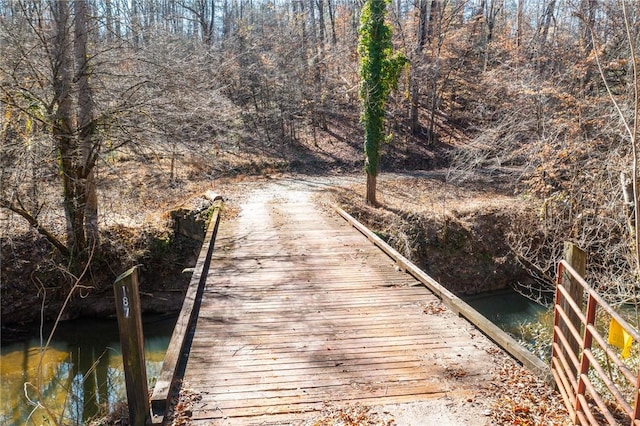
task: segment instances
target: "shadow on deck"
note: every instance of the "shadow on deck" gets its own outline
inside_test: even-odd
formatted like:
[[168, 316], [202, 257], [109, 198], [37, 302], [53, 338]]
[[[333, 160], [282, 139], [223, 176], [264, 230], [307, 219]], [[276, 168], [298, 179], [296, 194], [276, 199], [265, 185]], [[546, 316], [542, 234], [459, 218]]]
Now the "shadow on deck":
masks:
[[180, 359], [184, 360], [181, 383], [199, 396], [192, 410], [191, 421], [209, 424], [254, 424], [261, 420], [273, 424], [285, 424], [306, 419], [330, 404], [357, 403], [379, 405], [432, 400], [438, 398], [469, 400], [486, 384], [495, 361], [492, 354], [497, 350], [490, 338], [539, 375], [548, 375], [548, 367], [531, 354], [340, 209], [337, 214], [319, 211], [307, 194], [284, 194], [276, 203], [266, 195], [248, 204], [239, 217], [218, 227], [217, 220], [211, 224], [163, 368], [152, 397], [152, 410], [156, 424], [162, 420]]

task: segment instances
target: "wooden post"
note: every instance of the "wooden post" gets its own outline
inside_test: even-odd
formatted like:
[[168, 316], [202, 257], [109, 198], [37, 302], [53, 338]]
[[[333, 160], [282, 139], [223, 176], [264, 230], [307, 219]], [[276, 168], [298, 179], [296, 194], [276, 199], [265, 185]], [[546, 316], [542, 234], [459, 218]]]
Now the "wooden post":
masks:
[[133, 267], [118, 277], [114, 283], [114, 288], [119, 331], [123, 359], [129, 414], [129, 424], [133, 426], [144, 426], [150, 416], [148, 386], [146, 372], [140, 302], [138, 287], [137, 267]]
[[[584, 278], [586, 271], [586, 253], [573, 243], [564, 242], [564, 259], [580, 276]], [[562, 278], [562, 284], [580, 309], [582, 311], [584, 306], [583, 295], [583, 288], [571, 275], [565, 272]], [[567, 338], [570, 345], [570, 349], [579, 361], [580, 359], [580, 348], [583, 342], [574, 340], [567, 325], [563, 324], [561, 326], [562, 332]], [[570, 324], [580, 333], [582, 329], [581, 322], [578, 316], [566, 301], [563, 298], [562, 308], [568, 316]], [[577, 365], [576, 368], [572, 373], [577, 377], [579, 367]]]

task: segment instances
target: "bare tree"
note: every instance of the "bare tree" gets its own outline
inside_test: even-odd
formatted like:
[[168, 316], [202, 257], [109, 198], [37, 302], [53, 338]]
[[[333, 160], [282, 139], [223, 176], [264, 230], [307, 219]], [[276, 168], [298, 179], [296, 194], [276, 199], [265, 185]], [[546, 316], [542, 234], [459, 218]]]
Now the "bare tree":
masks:
[[556, 0], [549, 0], [547, 4], [544, 7], [544, 11], [539, 24], [538, 31], [539, 36], [538, 41], [539, 49], [542, 53], [546, 47], [548, 36], [551, 25], [555, 20], [556, 4]]
[[[89, 50], [89, 44], [99, 38], [93, 34], [97, 27], [89, 16], [89, 3], [85, 0], [70, 2], [61, 0], [42, 4], [43, 8], [32, 8], [29, 2], [19, 2], [19, 14], [3, 17], [2, 23], [6, 36], [7, 55], [0, 67], [1, 88], [4, 103], [17, 115], [30, 122], [39, 123], [39, 129], [50, 135], [58, 162], [66, 221], [66, 242], [55, 236], [55, 232], [45, 227], [37, 217], [42, 206], [32, 205], [31, 209], [24, 203], [19, 180], [10, 188], [5, 187], [1, 199], [2, 206], [22, 216], [64, 254], [76, 261], [85, 256], [87, 249], [98, 244], [98, 211], [95, 175], [95, 168], [104, 144], [104, 135], [119, 119], [120, 113], [131, 104], [131, 95], [142, 86], [138, 82], [126, 87], [129, 79], [119, 76], [115, 77], [123, 85], [119, 101], [100, 99], [102, 104], [98, 111], [94, 86], [100, 82], [100, 76], [95, 74], [97, 57], [106, 62], [106, 56], [99, 56]], [[109, 149], [116, 149], [126, 141], [114, 144], [111, 140]], [[48, 159], [43, 157], [40, 162], [46, 163]]]
[[194, 18], [193, 19], [195, 24], [199, 26], [200, 33], [205, 44], [210, 45], [214, 43], [216, 30], [215, 23], [216, 13], [215, 0], [208, 1], [206, 0], [196, 0], [189, 2], [181, 2], [181, 7], [193, 13]]

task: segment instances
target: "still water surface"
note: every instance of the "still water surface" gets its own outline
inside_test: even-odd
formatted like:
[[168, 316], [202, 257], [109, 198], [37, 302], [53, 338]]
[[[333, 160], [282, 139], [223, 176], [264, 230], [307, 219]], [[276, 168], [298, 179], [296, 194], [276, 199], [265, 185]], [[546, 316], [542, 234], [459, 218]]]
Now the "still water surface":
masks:
[[498, 292], [472, 297], [464, 300], [480, 313], [504, 331], [512, 335], [518, 342], [543, 361], [550, 361], [553, 320], [552, 310], [537, 303], [512, 290]]
[[503, 330], [519, 338], [524, 338], [522, 331], [523, 327], [529, 324], [540, 322], [542, 316], [548, 312], [548, 308], [536, 303], [513, 290], [508, 290], [504, 291], [491, 293], [471, 297], [464, 300], [476, 310], [492, 322]]
[[[99, 407], [113, 408], [118, 402], [126, 399], [121, 352], [116, 321], [82, 320], [60, 323], [49, 348], [43, 352], [39, 336], [26, 341], [2, 346], [0, 353], [0, 425], [52, 424], [49, 412], [59, 420], [63, 417], [66, 424], [78, 425], [87, 423], [98, 411]], [[160, 370], [176, 318], [148, 318], [143, 321], [147, 374], [151, 389]], [[44, 341], [49, 334], [45, 329]], [[37, 329], [33, 335], [40, 336]]]

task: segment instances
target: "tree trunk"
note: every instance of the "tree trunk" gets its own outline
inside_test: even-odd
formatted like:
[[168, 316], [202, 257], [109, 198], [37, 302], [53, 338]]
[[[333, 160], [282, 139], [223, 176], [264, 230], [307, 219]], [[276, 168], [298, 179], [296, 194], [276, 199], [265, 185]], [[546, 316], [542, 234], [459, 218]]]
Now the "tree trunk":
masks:
[[595, 25], [595, 17], [597, 4], [597, 0], [583, 0], [583, 9], [587, 9], [583, 11], [585, 19], [585, 27], [583, 31], [583, 41], [585, 53], [585, 57], [588, 57], [593, 49], [593, 42], [591, 32]]
[[421, 52], [426, 42], [428, 13], [427, 0], [420, 0], [419, 3], [418, 28], [417, 31], [417, 42], [416, 51]]
[[223, 41], [226, 41], [230, 35], [231, 19], [229, 7], [228, 0], [224, 0], [223, 4], [222, 33], [222, 37]]
[[[433, 75], [431, 75], [431, 92], [430, 113], [428, 133], [428, 144], [431, 145], [436, 141], [435, 130], [435, 122], [436, 114], [439, 102], [438, 101], [439, 94], [438, 89], [438, 85], [441, 71], [440, 66], [440, 55], [443, 41], [442, 26], [442, 12], [439, 1], [433, 0], [429, 12], [427, 41], [432, 45], [430, 59], [433, 64]], [[434, 43], [433, 36], [437, 37]]]
[[210, 13], [208, 29], [208, 37], [207, 39], [209, 44], [213, 45], [215, 41], [215, 0], [211, 0], [210, 3]]
[[115, 28], [114, 26], [116, 42], [117, 41], [122, 37], [121, 20], [121, 15], [120, 2], [116, 0], [115, 5]]
[[385, 106], [390, 92], [396, 85], [400, 72], [407, 60], [401, 55], [392, 55], [393, 46], [391, 35], [391, 28], [385, 23], [386, 7], [386, 0], [367, 0], [362, 11], [358, 51], [360, 58], [359, 75], [361, 80], [360, 85], [360, 94], [364, 132], [365, 167], [367, 175], [366, 201], [370, 204], [376, 205], [376, 177], [378, 173], [381, 143], [385, 140], [384, 128], [385, 114]]
[[316, 87], [315, 96], [317, 99], [315, 103], [318, 105], [317, 112], [320, 126], [325, 132], [328, 128], [325, 111], [324, 80], [325, 59], [326, 55], [325, 46], [325, 32], [324, 9], [324, 0], [317, 0], [319, 33], [319, 49], [318, 60], [314, 66]]
[[485, 15], [485, 21], [487, 29], [486, 38], [485, 51], [488, 52], [489, 42], [490, 44], [494, 37], [494, 31], [498, 17], [501, 11], [501, 6], [496, 4], [496, 0], [491, 0], [487, 6], [487, 9]]
[[89, 55], [87, 51], [89, 29], [88, 22], [88, 6], [86, 0], [76, 0], [74, 4], [75, 14], [75, 37], [74, 42], [76, 65], [76, 76], [78, 96], [77, 112], [78, 116], [78, 143], [81, 153], [80, 174], [79, 179], [84, 181], [85, 198], [86, 202], [84, 209], [86, 236], [90, 247], [98, 244], [98, 211], [95, 178], [95, 166], [97, 155], [97, 144], [94, 140], [95, 135], [93, 93], [89, 83], [90, 72], [89, 65]]
[[337, 42], [336, 32], [335, 25], [335, 9], [334, 11], [335, 6], [333, 5], [332, 4], [332, 0], [327, 0], [327, 3], [330, 21], [332, 36], [331, 41], [334, 46]]
[[106, 27], [106, 40], [107, 42], [111, 42], [113, 38], [113, 17], [111, 0], [105, 0]]
[[376, 189], [377, 180], [377, 176], [368, 171], [367, 170], [366, 191], [366, 203], [372, 206], [377, 206]]
[[438, 90], [438, 80], [440, 75], [439, 68], [439, 57], [436, 61], [436, 73], [433, 77], [431, 105], [430, 110], [429, 128], [428, 133], [428, 144], [431, 145], [436, 142], [435, 129], [435, 125], [436, 111], [438, 107], [438, 99], [439, 95]]
[[310, 0], [309, 3], [308, 14], [309, 18], [310, 30], [311, 41], [313, 45], [313, 49], [315, 50], [317, 46], [317, 35], [316, 20], [314, 0]]
[[414, 66], [411, 67], [410, 82], [410, 92], [411, 98], [409, 116], [409, 123], [412, 134], [417, 134], [419, 129], [419, 113], [420, 95], [418, 79], [418, 67], [422, 59], [423, 48], [426, 43], [427, 37], [427, 27], [428, 13], [427, 0], [421, 0], [418, 4], [418, 22], [416, 38], [417, 39], [413, 62]]
[[141, 32], [140, 23], [140, 18], [138, 12], [138, 0], [131, 0], [131, 33], [133, 41], [134, 48], [137, 49], [140, 47], [140, 41], [141, 37], [140, 32]]
[[53, 112], [53, 134], [60, 156], [60, 165], [63, 182], [64, 205], [67, 227], [67, 246], [72, 257], [86, 249], [86, 240], [84, 224], [84, 189], [81, 184], [80, 178], [78, 151], [74, 135], [75, 123], [73, 111], [74, 105], [72, 97], [73, 75], [73, 61], [69, 47], [69, 3], [64, 0], [58, 0], [53, 7], [56, 33], [55, 40], [55, 49], [52, 53], [54, 65], [53, 74], [53, 88], [56, 108]]
[[437, 31], [440, 26], [440, 22], [441, 18], [440, 13], [440, 4], [439, 0], [432, 0], [428, 16], [427, 25], [428, 25], [427, 30], [426, 38], [427, 42], [431, 42], [433, 37], [437, 34]]
[[517, 7], [517, 16], [516, 21], [517, 19], [516, 40], [516, 46], [519, 52], [523, 44], [522, 43], [523, 29], [524, 7], [524, 0], [518, 0]]
[[316, 0], [318, 11], [319, 38], [321, 53], [322, 57], [324, 57], [325, 32], [324, 9], [324, 0]]
[[550, 0], [545, 10], [542, 21], [542, 26], [540, 29], [540, 37], [539, 44], [541, 53], [543, 51], [547, 41], [549, 30], [551, 23], [554, 19], [555, 8], [556, 4], [556, 0]]
[[410, 83], [411, 87], [411, 97], [409, 118], [410, 122], [410, 130], [413, 135], [417, 135], [420, 129], [419, 114], [419, 107], [420, 97], [418, 79], [415, 70], [412, 69], [411, 74], [411, 79]]
[[[98, 234], [97, 217], [97, 201], [95, 183], [94, 168], [97, 156], [97, 143], [94, 139], [95, 135], [93, 112], [93, 96], [89, 83], [89, 55], [87, 50], [89, 30], [88, 21], [88, 5], [86, 0], [78, 0], [72, 3], [75, 15], [72, 30], [70, 13], [71, 3], [65, 0], [57, 0], [53, 5], [55, 32], [54, 47], [52, 51], [54, 101], [51, 108], [53, 137], [59, 154], [63, 186], [64, 208], [67, 221], [67, 246], [73, 269], [77, 260], [82, 258], [87, 248], [88, 242], [92, 245], [97, 243]], [[74, 102], [74, 94], [78, 98]]]

